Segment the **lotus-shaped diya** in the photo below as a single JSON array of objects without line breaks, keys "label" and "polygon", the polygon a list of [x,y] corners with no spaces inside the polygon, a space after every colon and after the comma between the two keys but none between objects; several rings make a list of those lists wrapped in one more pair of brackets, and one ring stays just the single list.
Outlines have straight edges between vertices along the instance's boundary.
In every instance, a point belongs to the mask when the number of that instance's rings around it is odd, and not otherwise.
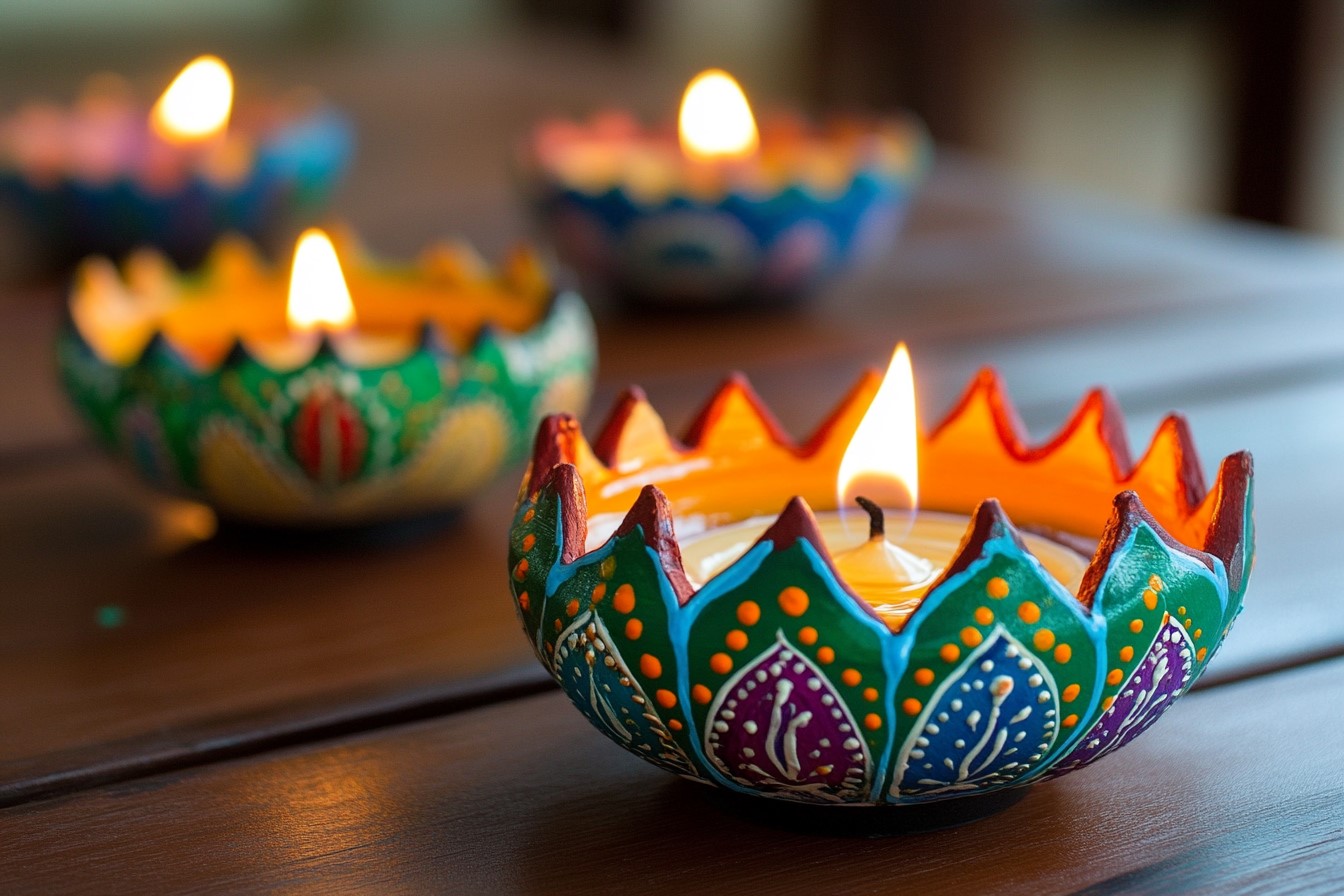
[{"label": "lotus-shaped diya", "polygon": [[316,229],[300,240],[287,293],[284,272],[260,264],[249,245],[230,239],[218,244],[202,272],[183,278],[157,253],[135,255],[122,273],[99,257],[81,266],[70,303],[71,321],[60,342],[60,367],[68,392],[102,441],[156,487],[204,501],[227,517],[260,524],[310,526],[361,524],[449,509],[477,491],[504,463],[522,456],[538,421],[551,412],[582,409],[590,392],[595,350],[591,319],[575,293],[555,293],[532,251],[520,248],[496,274],[465,245],[447,245],[430,250],[418,267],[390,268],[362,261],[350,267],[348,289],[333,244]]},{"label": "lotus-shaped diya", "polygon": [[0,119],[0,213],[13,217],[49,260],[66,266],[94,253],[120,258],[140,246],[155,246],[183,266],[197,266],[221,233],[238,232],[263,243],[322,211],[343,174],[353,150],[352,128],[342,114],[306,91],[273,100],[253,96],[234,109],[232,75],[219,58],[205,55],[186,66],[150,111],[135,100],[128,86],[111,75],[93,79],[72,107],[33,102]]},{"label": "lotus-shaped diya", "polygon": [[611,112],[586,122],[550,121],[539,126],[523,149],[523,175],[530,198],[562,258],[593,283],[631,304],[697,308],[780,303],[800,298],[853,261],[875,253],[893,241],[928,162],[929,144],[921,126],[909,116],[878,122],[839,118],[820,128],[793,118],[767,118],[758,129],[744,94],[727,73],[711,70],[693,80],[683,99],[677,133],[643,128],[630,116]]},{"label": "lotus-shaped diya", "polygon": [[[742,378],[732,378],[714,395],[681,444],[668,437],[661,420],[637,390],[625,394],[596,441],[588,443],[571,416],[551,416],[541,426],[510,534],[510,582],[520,619],[538,657],[588,720],[619,744],[668,771],[736,793],[804,803],[902,807],[1000,793],[1080,768],[1123,746],[1154,722],[1198,678],[1240,609],[1252,558],[1251,459],[1244,451],[1225,458],[1212,489],[1206,489],[1184,419],[1167,416],[1141,460],[1132,463],[1113,402],[1100,390],[1089,394],[1063,429],[1044,446],[1029,447],[995,373],[984,371],[943,421],[923,436],[913,426],[913,399],[891,399],[877,374],[865,375],[816,433],[800,446],[788,440]],[[837,488],[837,475],[867,453],[880,459],[915,453],[919,469],[906,488],[925,508],[896,545],[883,538],[879,511],[853,536],[834,509],[854,491],[881,491],[890,481],[868,469]],[[909,404],[907,452],[894,417],[892,402]]]}]

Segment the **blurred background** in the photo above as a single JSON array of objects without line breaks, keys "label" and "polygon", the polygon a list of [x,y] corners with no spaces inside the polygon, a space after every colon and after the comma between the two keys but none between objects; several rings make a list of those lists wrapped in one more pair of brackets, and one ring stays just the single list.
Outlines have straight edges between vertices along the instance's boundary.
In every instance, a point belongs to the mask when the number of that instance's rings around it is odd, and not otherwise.
[{"label": "blurred background", "polygon": [[[435,214],[437,227],[467,229],[509,174],[506,148],[538,115],[621,105],[658,119],[672,116],[684,81],[699,68],[715,64],[735,72],[757,105],[790,104],[816,110],[912,107],[927,121],[936,139],[1034,181],[1170,213],[1225,213],[1344,238],[1344,170],[1332,162],[1344,152],[1344,4],[1315,0],[1200,2],[1173,0],[1003,0],[938,4],[904,0],[235,0],[0,0],[0,110],[34,95],[67,101],[85,76],[101,70],[118,70],[154,93],[196,52],[218,52],[233,63],[241,84],[308,82],[351,109],[360,127],[360,155],[343,197],[369,234],[403,234],[409,250],[425,239],[405,222]],[[437,180],[417,190],[396,189],[396,172],[411,140],[432,140],[442,147]]]}]

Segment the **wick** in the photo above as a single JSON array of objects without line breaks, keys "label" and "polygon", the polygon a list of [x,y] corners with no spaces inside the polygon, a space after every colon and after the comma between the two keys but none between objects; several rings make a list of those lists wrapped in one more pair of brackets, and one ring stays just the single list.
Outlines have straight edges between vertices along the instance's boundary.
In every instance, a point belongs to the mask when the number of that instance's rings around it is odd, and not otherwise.
[{"label": "wick", "polygon": [[881,539],[885,537],[885,529],[884,514],[881,508],[873,501],[863,496],[858,496],[854,499],[858,505],[868,513],[870,520],[869,540]]}]

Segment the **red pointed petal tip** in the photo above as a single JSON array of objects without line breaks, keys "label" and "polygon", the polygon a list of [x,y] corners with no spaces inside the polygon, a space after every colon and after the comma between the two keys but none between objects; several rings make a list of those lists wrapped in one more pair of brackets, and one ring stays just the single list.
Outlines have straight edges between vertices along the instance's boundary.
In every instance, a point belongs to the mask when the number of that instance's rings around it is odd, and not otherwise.
[{"label": "red pointed petal tip", "polygon": [[1097,423],[1097,436],[1110,455],[1117,481],[1130,473],[1134,466],[1126,432],[1125,419],[1118,403],[1112,394],[1104,388],[1096,388],[1088,393],[1081,404],[1075,417],[1079,424],[1094,411],[1098,414]]},{"label": "red pointed petal tip", "polygon": [[647,403],[647,397],[640,387],[631,384],[622,391],[592,445],[595,454],[606,466],[612,466],[626,425],[636,408]]},{"label": "red pointed petal tip", "polygon": [[528,490],[534,493],[548,476],[553,467],[562,463],[572,464],[576,459],[573,445],[575,440],[583,438],[581,428],[576,418],[569,413],[547,415],[540,424],[534,442]]},{"label": "red pointed petal tip", "polygon": [[1146,524],[1168,548],[1193,558],[1211,569],[1213,565],[1212,558],[1205,552],[1184,544],[1169,534],[1148,511],[1137,494],[1130,489],[1116,495],[1113,502],[1113,510],[1097,546],[1096,551],[1081,581],[1078,597],[1080,603],[1087,608],[1092,607],[1098,590],[1108,571],[1115,551],[1128,540],[1135,528],[1141,524]]},{"label": "red pointed petal tip", "polygon": [[631,532],[638,526],[641,530],[644,541],[657,554],[680,605],[684,605],[694,592],[694,587],[686,577],[674,529],[669,503],[664,493],[655,486],[646,484],[614,534],[620,537]]},{"label": "red pointed petal tip", "polygon": [[996,430],[1002,443],[1015,455],[1021,456],[1027,452],[1026,430],[1006,391],[1002,379],[996,370],[989,366],[979,370],[965,391],[952,408],[930,433],[930,439],[936,439],[941,431],[963,415],[977,400],[982,401],[988,406]]},{"label": "red pointed petal tip", "polygon": [[853,590],[834,565],[833,559],[820,532],[814,513],[803,498],[796,496],[790,500],[777,518],[756,541],[753,546],[769,542],[775,551],[787,550],[800,540],[809,542],[813,547],[834,578],[864,613],[880,622],[886,623],[872,606]]},{"label": "red pointed petal tip", "polygon": [[1188,422],[1182,414],[1174,412],[1167,415],[1160,423],[1143,458],[1138,463],[1135,469],[1142,469],[1153,460],[1158,445],[1169,440],[1174,443],[1174,459],[1176,466],[1176,476],[1185,512],[1190,512],[1204,500],[1208,491],[1200,461]]},{"label": "red pointed petal tip", "polygon": [[1216,485],[1216,504],[1205,544],[1205,550],[1222,560],[1228,573],[1229,587],[1234,590],[1241,590],[1249,564],[1247,552],[1246,514],[1251,497],[1251,484],[1253,477],[1253,463],[1251,453],[1243,451],[1227,456],[1221,464]]},{"label": "red pointed petal tip", "polygon": [[540,477],[533,493],[545,489],[554,490],[560,505],[560,527],[563,546],[561,556],[562,562],[570,563],[586,552],[588,517],[586,505],[586,495],[581,476],[572,464],[562,462],[556,465]]},{"label": "red pointed petal tip", "polygon": [[997,499],[990,498],[982,501],[977,507],[959,546],[948,565],[930,587],[927,593],[932,593],[949,579],[963,572],[982,555],[986,543],[994,538],[1007,537],[1024,553],[1029,553],[1016,528],[1006,515]]},{"label": "red pointed petal tip", "polygon": [[734,394],[740,394],[746,401],[755,415],[765,427],[772,440],[783,446],[793,447],[793,441],[753,388],[745,375],[739,372],[733,372],[728,376],[694,418],[682,442],[691,447],[699,446],[715,424],[721,417],[726,400]]}]

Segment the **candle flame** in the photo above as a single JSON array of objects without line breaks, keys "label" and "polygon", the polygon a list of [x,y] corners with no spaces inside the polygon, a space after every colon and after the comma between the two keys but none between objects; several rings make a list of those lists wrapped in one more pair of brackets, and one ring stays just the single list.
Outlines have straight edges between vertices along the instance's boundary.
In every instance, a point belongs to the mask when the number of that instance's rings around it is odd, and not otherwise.
[{"label": "candle flame", "polygon": [[296,245],[291,273],[287,310],[287,315],[291,328],[302,331],[310,331],[316,329],[344,329],[353,325],[355,318],[352,300],[334,246],[326,233],[316,228],[310,228],[301,235]]},{"label": "candle flame", "polygon": [[679,133],[682,149],[690,157],[703,160],[744,158],[756,153],[759,142],[756,124],[746,97],[736,80],[720,69],[709,69],[697,75],[687,87],[680,107]]},{"label": "candle flame", "polygon": [[233,84],[230,72],[224,62],[215,56],[205,55],[190,62],[170,84],[153,108],[151,115],[151,125],[155,132],[164,139],[176,142],[200,141],[222,133],[229,121],[233,96]]},{"label": "candle flame", "polygon": [[911,359],[903,341],[897,345],[886,373],[873,400],[857,428],[841,460],[837,477],[837,490],[842,512],[852,507],[856,496],[861,495],[888,509],[916,510],[918,505],[918,440],[916,424],[916,407]]}]

